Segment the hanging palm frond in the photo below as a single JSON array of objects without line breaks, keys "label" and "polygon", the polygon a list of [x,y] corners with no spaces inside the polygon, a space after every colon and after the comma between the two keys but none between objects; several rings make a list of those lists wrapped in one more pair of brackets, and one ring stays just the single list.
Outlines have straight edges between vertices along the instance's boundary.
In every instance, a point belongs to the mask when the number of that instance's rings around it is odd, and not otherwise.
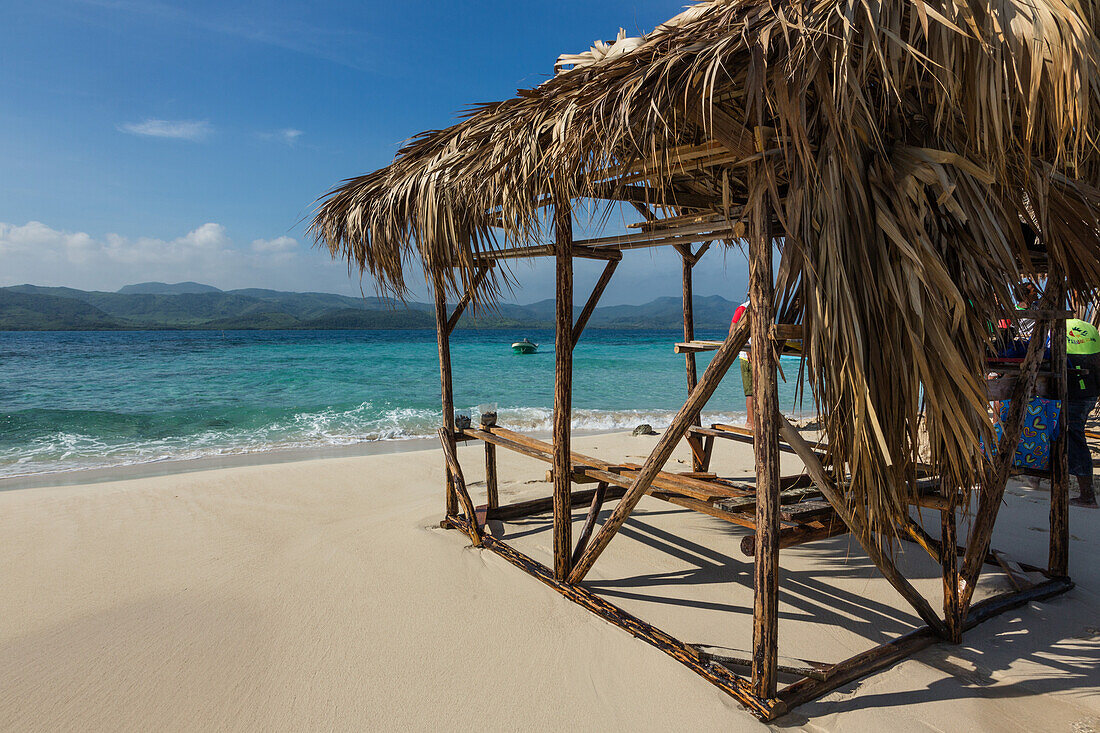
[{"label": "hanging palm frond", "polygon": [[[839,475],[850,475],[848,498],[870,527],[888,532],[906,512],[906,485],[914,474],[922,415],[932,459],[950,485],[969,488],[983,470],[978,441],[989,432],[983,379],[991,325],[1011,298],[1010,283],[1048,269],[1066,274],[1071,288],[1088,292],[1100,285],[1100,154],[1100,66],[1096,0],[720,0],[694,6],[643,38],[618,40],[560,60],[556,76],[503,102],[476,106],[454,127],[423,134],[408,143],[389,167],[346,182],[324,198],[310,230],[329,250],[400,296],[406,292],[405,265],[414,258],[456,290],[470,284],[482,254],[544,237],[544,205],[551,195],[612,200],[641,185],[653,202],[683,213],[675,196],[691,194],[694,207],[733,217],[731,202],[768,196],[786,235],[779,300],[796,306],[806,331],[806,369],[830,444],[829,460]],[[477,297],[492,300],[503,282],[494,275]],[[690,156],[706,156],[708,165],[685,165]],[[1035,261],[1037,236],[1045,259]]]}]

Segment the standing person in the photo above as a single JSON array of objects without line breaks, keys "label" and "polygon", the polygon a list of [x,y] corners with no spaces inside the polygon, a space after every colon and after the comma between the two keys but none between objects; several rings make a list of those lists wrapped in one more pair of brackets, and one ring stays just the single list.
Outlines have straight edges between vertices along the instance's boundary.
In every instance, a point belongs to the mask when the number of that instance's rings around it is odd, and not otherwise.
[{"label": "standing person", "polygon": [[[1039,287],[1032,281],[1023,281],[1016,286],[1015,290],[1017,302],[1015,306],[1017,310],[1026,310],[1034,307],[1039,301],[1041,294]],[[1017,338],[1025,343],[1029,340],[1034,329],[1035,321],[1031,318],[1022,318],[1018,320]]]},{"label": "standing person", "polygon": [[1070,502],[1074,506],[1093,508],[1098,507],[1093,486],[1093,460],[1085,437],[1085,425],[1089,415],[1095,407],[1100,396],[1100,332],[1088,322],[1071,318],[1067,323],[1067,403],[1065,412],[1068,472],[1077,478],[1079,495]]},{"label": "standing person", "polygon": [[[747,426],[749,430],[754,430],[754,407],[752,374],[750,358],[750,342],[746,341],[745,346],[739,355],[739,359],[747,412]],[[746,294],[746,300],[739,305],[735,311],[731,323],[731,331],[748,310],[750,302]]]}]

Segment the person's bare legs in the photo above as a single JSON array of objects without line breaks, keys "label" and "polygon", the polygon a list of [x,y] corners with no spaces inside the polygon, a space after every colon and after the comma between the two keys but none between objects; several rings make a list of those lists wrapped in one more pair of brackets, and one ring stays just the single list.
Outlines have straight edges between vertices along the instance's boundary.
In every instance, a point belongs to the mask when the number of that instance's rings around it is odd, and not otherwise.
[{"label": "person's bare legs", "polygon": [[747,417],[747,427],[750,431],[754,429],[754,398],[751,396],[746,397]]},{"label": "person's bare legs", "polygon": [[1089,474],[1087,475],[1081,475],[1076,477],[1078,482],[1079,492],[1078,496],[1070,500],[1070,504],[1074,506],[1090,508],[1098,508],[1098,504],[1095,496],[1093,484],[1093,476]]}]

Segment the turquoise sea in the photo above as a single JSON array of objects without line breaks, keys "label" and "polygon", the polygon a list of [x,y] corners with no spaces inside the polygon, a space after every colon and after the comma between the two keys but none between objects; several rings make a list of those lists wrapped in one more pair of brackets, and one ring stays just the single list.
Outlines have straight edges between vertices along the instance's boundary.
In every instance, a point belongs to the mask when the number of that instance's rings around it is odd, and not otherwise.
[{"label": "turquoise sea", "polygon": [[[434,331],[78,332],[0,332],[0,477],[296,448],[322,447],[431,436],[440,422],[439,375]],[[645,421],[661,429],[682,402],[686,393],[683,357],[672,352],[680,332],[593,330],[587,331],[575,351],[573,426],[579,430],[630,429]],[[527,431],[549,431],[553,392],[553,332],[457,331],[452,340],[456,406],[477,412],[478,404],[497,403],[501,424]],[[709,404],[705,420],[744,423],[744,400],[736,367]],[[793,412],[798,361],[783,359],[788,382],[780,385],[782,406]],[[515,356],[508,346],[525,335],[542,346],[535,356]],[[724,333],[697,333],[698,338],[721,338]],[[710,355],[700,354],[700,374]]]}]

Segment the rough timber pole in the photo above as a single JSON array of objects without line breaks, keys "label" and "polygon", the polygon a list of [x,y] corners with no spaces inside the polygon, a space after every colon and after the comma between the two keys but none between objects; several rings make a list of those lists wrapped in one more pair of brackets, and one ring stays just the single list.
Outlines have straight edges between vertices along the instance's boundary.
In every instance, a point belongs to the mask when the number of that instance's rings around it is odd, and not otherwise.
[{"label": "rough timber pole", "polygon": [[[445,291],[442,273],[436,272],[433,277],[439,363],[440,369],[443,422],[448,434],[453,441],[454,429],[454,407],[449,340],[450,333],[447,327],[448,322]],[[458,501],[453,486],[449,468],[448,467],[446,482],[446,517],[456,516],[458,512]]]},{"label": "rough timber pole", "polygon": [[753,210],[753,233],[749,243],[749,280],[752,348],[750,352],[753,377],[755,438],[753,443],[756,466],[756,539],[754,573],[754,630],[752,680],[754,692],[764,698],[774,697],[777,691],[779,520],[780,491],[777,376],[775,350],[770,346],[769,331],[774,319],[771,206],[759,200]]},{"label": "rough timber pole", "polygon": [[572,471],[570,449],[572,368],[573,293],[572,236],[572,222],[570,202],[560,192],[555,199],[554,210],[556,267],[555,350],[555,386],[553,420],[553,542],[555,579],[565,582],[572,568],[571,484]]},{"label": "rough timber pole", "polygon": [[[1050,531],[1048,569],[1050,575],[1056,577],[1066,577],[1068,572],[1069,526],[1069,504],[1068,485],[1066,405],[1068,388],[1067,381],[1067,357],[1066,322],[1064,318],[1059,318],[1052,323],[1051,342],[1051,366],[1054,376],[1056,396],[1062,406],[1062,424],[1051,452]],[[1053,271],[1049,273],[1048,286],[1057,288],[1057,300],[1053,307],[1060,310],[1065,307],[1065,292],[1064,279],[1061,272]]]},{"label": "rough timber pole", "polygon": [[960,600],[956,515],[955,506],[953,500],[947,509],[941,511],[941,535],[942,539],[940,551],[944,593],[944,617],[948,640],[956,644],[961,642],[962,627],[964,620]]},{"label": "rough timber pole", "polygon": [[[684,249],[681,253],[682,257],[683,313],[683,329],[685,342],[694,341],[693,296],[693,263],[689,246]],[[689,394],[695,387],[697,383],[697,370],[694,352],[688,351],[685,355],[687,379],[687,390]]]}]

